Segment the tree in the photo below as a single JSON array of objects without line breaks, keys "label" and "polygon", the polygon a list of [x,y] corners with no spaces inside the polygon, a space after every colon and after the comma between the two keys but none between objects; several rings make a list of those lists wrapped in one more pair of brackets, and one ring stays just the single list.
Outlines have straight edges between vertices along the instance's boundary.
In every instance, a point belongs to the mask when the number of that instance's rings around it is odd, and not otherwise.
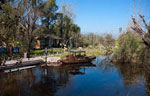
[{"label": "tree", "polygon": [[1,47],[5,47],[8,51],[8,53],[6,54],[0,54],[1,59],[0,62],[4,60],[2,59],[6,60],[6,57],[12,57],[12,53],[11,52],[12,48],[17,46],[17,42],[16,42],[19,36],[17,35],[19,35],[18,32],[18,20],[19,20],[17,16],[18,12],[16,8],[12,7],[12,6],[9,2],[5,2],[5,4],[1,5],[2,10],[0,12],[0,30],[1,28],[0,33],[0,45]]},{"label": "tree", "polygon": [[18,3],[18,7],[21,6],[20,9],[17,9],[23,14],[19,16],[19,28],[20,28],[25,31],[24,32],[22,35],[23,35],[22,39],[23,41],[23,45],[27,52],[30,53],[31,49],[32,51],[33,42],[36,36],[36,32],[38,31],[37,29],[39,28],[37,28],[39,24],[40,17],[42,14],[41,10],[40,9],[41,6],[39,5],[43,2],[40,0],[23,0],[20,2],[20,6]]},{"label": "tree", "polygon": [[58,14],[58,18],[56,24],[56,33],[59,37],[63,38],[62,39],[61,43],[67,46],[68,47],[71,45],[73,45],[73,47],[77,46],[77,41],[78,41],[76,37],[79,36],[80,32],[80,27],[78,25],[74,24],[73,20],[73,16],[71,11],[68,9],[66,4],[65,3],[62,7],[62,11],[59,13]]},{"label": "tree", "polygon": [[106,46],[114,46],[114,44],[115,40],[111,34],[107,34],[105,37]]},{"label": "tree", "polygon": [[135,34],[131,31],[127,31],[127,32],[122,33],[119,37],[117,41],[118,45],[117,51],[116,49],[114,52],[115,54],[114,55],[115,59],[119,62],[125,63],[128,62],[138,62],[140,60],[139,56],[143,49],[141,42],[140,44],[141,40],[140,37]]},{"label": "tree", "polygon": [[5,0],[1,0],[0,3],[0,10],[2,10],[2,4],[6,3],[5,2]]},{"label": "tree", "polygon": [[58,12],[57,14],[58,6],[56,4],[56,0],[49,0],[41,4],[42,17],[41,18],[42,26],[43,26],[45,30],[43,30],[45,34],[46,32],[46,34],[55,33],[53,31],[56,21],[58,17]]},{"label": "tree", "polygon": [[148,48],[150,48],[150,25],[147,24],[144,18],[145,17],[140,14],[139,16],[142,20],[145,26],[146,31],[144,31],[140,25],[140,23],[139,25],[134,17],[132,18],[134,26],[132,27],[131,28],[142,38],[143,42],[146,46]]},{"label": "tree", "polygon": [[10,4],[6,3],[8,4],[3,5],[2,8],[3,9],[1,13],[0,14],[1,15],[0,19],[0,23],[1,27],[0,25],[1,28],[0,33],[1,39],[0,41],[6,44],[5,45],[5,46],[11,48],[13,46],[15,46],[15,42],[13,41],[16,41],[17,37],[16,39],[17,31],[18,21],[19,19],[17,17],[17,9],[13,8]]}]

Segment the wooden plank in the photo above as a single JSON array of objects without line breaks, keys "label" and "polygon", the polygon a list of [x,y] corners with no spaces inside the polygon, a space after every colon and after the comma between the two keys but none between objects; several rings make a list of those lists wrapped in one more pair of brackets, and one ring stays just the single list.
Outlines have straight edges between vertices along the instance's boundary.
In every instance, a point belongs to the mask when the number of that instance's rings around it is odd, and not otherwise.
[{"label": "wooden plank", "polygon": [[[19,65],[14,64],[16,65],[2,67],[0,68],[0,72],[4,72],[5,70],[9,70],[12,71],[10,70],[15,71],[18,69],[22,69],[21,70],[25,68],[26,68],[30,68],[30,66],[34,66],[46,63],[42,60],[35,60],[33,61],[28,61],[24,62]],[[27,67],[27,66],[28,66],[29,67]]]},{"label": "wooden plank", "polygon": [[35,68],[37,66],[29,66],[25,67],[17,68],[12,69],[4,70],[4,73],[6,73],[18,71],[28,69]]}]

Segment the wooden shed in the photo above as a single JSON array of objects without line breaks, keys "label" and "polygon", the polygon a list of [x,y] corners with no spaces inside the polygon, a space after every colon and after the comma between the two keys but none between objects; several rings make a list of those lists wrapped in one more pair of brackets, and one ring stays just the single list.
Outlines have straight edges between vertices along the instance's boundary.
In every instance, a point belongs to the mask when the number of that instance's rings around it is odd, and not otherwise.
[{"label": "wooden shed", "polygon": [[61,38],[57,36],[52,34],[47,34],[49,35],[44,35],[38,36],[36,41],[36,45],[35,49],[43,49],[47,47],[48,48],[60,47],[59,46],[59,42],[61,39]]}]

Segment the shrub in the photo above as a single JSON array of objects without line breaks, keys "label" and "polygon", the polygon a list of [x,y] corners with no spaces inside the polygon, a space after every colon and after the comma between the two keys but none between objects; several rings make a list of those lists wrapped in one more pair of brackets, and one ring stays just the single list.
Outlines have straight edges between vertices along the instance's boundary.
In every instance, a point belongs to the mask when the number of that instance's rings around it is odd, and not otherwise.
[{"label": "shrub", "polygon": [[114,50],[114,54],[115,53],[113,57],[114,58],[118,60],[118,61],[125,62],[133,62],[138,60],[140,58],[138,58],[143,49],[143,44],[141,43],[142,41],[138,35],[134,34],[131,32],[127,32],[122,34],[121,34],[117,41],[115,42],[119,43],[116,45],[118,45],[116,50]]}]

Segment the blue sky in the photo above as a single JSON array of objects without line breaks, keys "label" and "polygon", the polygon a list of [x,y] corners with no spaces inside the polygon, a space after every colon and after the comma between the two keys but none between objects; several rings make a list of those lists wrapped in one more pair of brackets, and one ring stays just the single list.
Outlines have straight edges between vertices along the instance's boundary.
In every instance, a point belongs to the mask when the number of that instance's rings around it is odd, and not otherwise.
[{"label": "blue sky", "polygon": [[[81,28],[81,33],[86,34],[91,32],[97,34],[103,35],[105,33],[111,33],[113,36],[118,37],[119,33],[119,28],[122,27],[124,31],[126,28],[129,20],[130,22],[131,20],[131,15],[133,15],[133,7],[134,5],[133,0],[57,0],[57,3],[60,7],[62,3],[67,3],[72,6],[76,15],[74,22],[80,26]],[[142,14],[144,14],[147,21],[149,21],[150,16],[149,11],[150,13],[150,0],[135,0],[136,2],[135,4],[137,7],[140,6],[140,10],[143,10],[144,7],[144,11],[142,11]]]}]

